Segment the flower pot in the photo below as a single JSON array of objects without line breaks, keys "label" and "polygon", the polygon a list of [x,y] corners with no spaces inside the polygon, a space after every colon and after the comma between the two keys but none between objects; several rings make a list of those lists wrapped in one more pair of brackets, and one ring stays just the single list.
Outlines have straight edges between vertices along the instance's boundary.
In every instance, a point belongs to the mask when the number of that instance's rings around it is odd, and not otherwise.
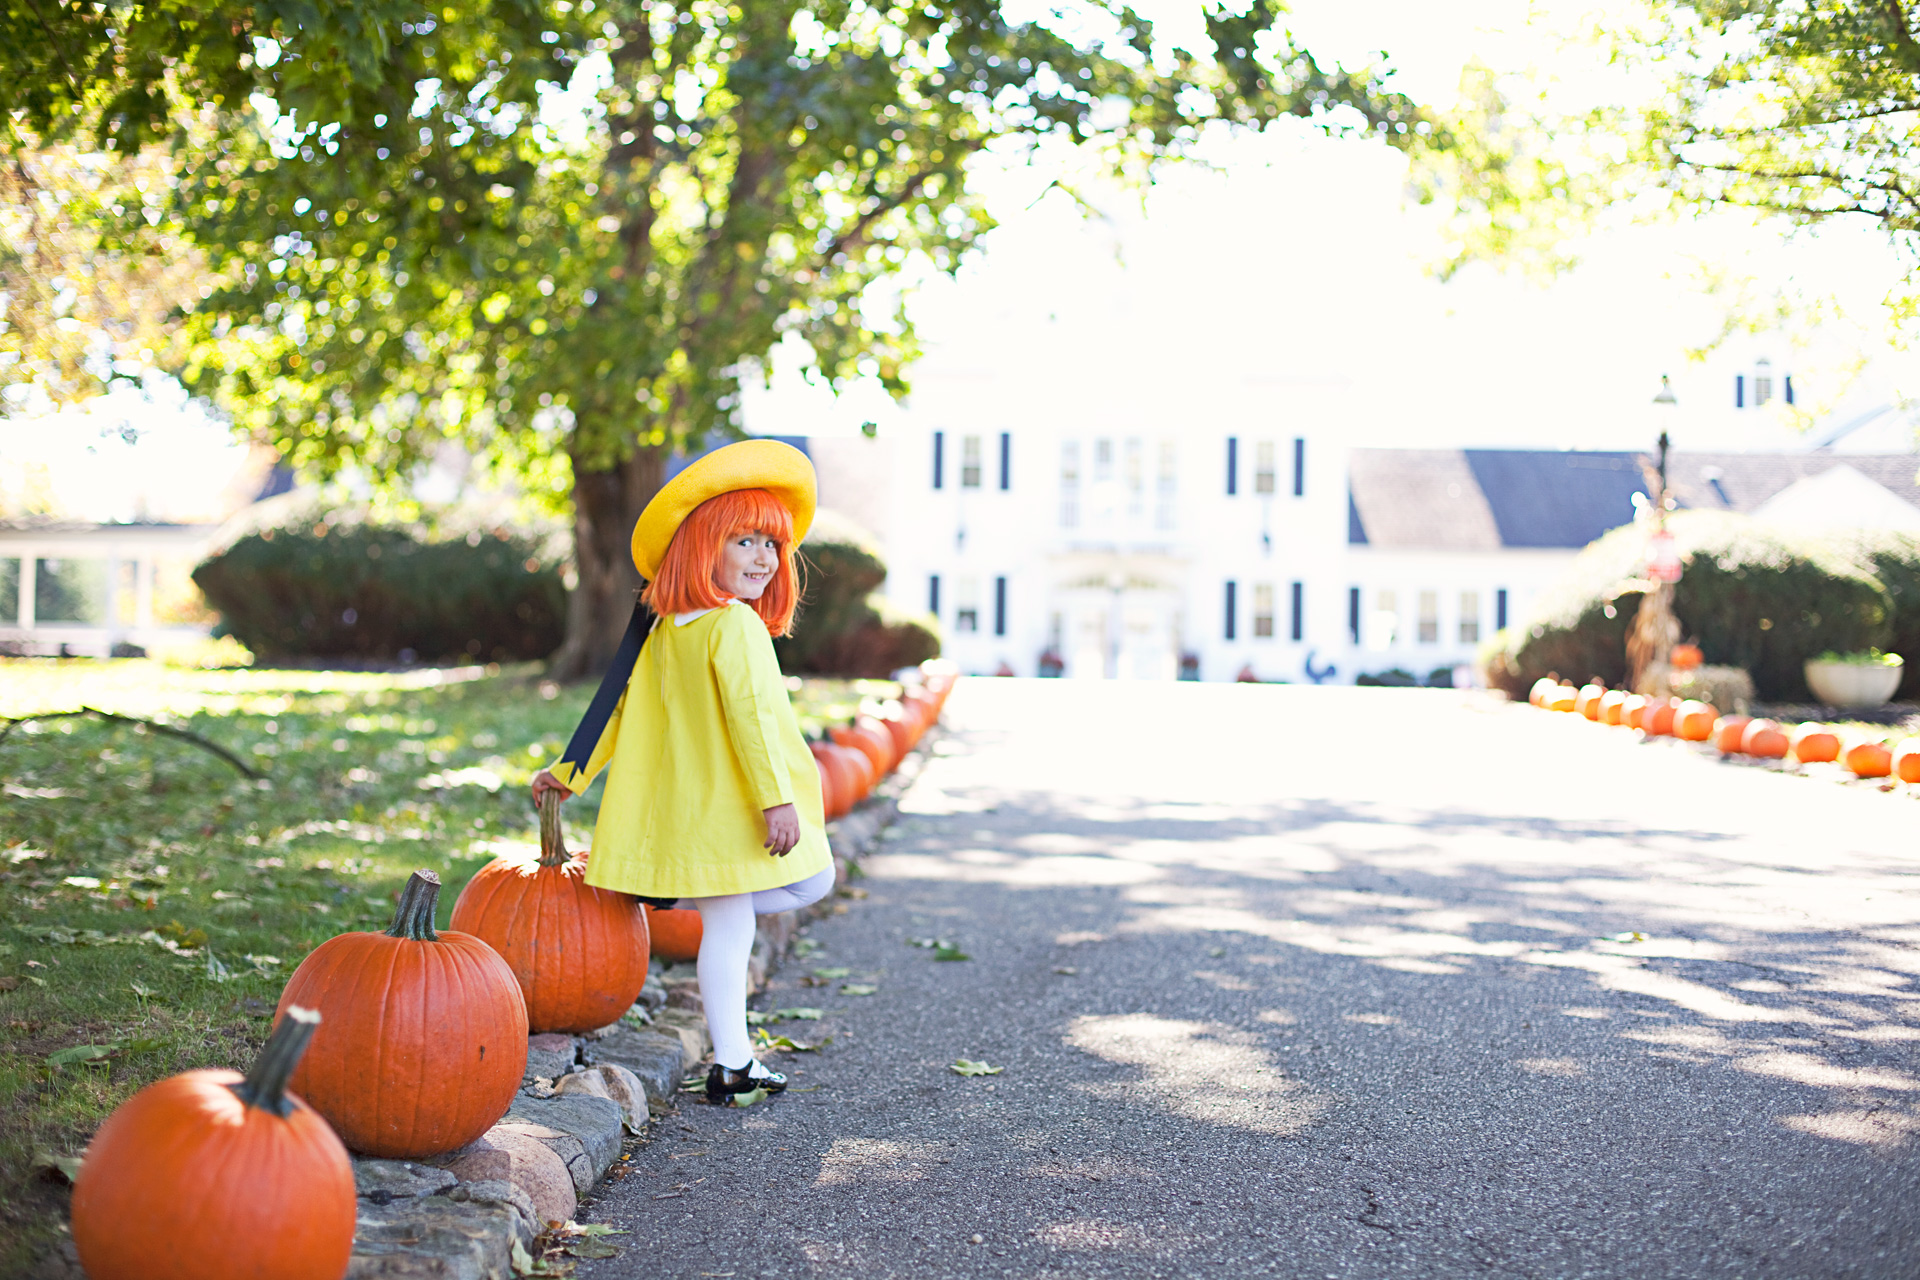
[{"label": "flower pot", "polygon": [[1826,705],[1842,708],[1877,707],[1889,701],[1901,682],[1904,667],[1875,664],[1863,664],[1808,660],[1804,666],[1805,678],[1814,696]]}]

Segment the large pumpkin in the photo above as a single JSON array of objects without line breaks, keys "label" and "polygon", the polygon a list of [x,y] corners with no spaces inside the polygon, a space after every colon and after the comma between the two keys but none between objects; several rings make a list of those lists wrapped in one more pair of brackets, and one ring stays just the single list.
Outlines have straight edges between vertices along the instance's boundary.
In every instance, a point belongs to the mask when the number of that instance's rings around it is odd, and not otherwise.
[{"label": "large pumpkin", "polygon": [[[830,742],[814,742],[809,745],[826,785],[831,789],[831,800],[825,804],[826,817],[830,820],[844,816],[865,795],[865,757],[858,752]],[[849,757],[858,758],[860,766],[854,765]]]},{"label": "large pumpkin", "polygon": [[830,766],[817,750],[813,754],[821,790],[823,814],[825,821],[833,821],[845,811],[840,807],[842,802],[838,786],[839,770],[837,766]]},{"label": "large pumpkin", "polygon": [[1694,700],[1685,700],[1676,708],[1672,732],[1675,736],[1688,741],[1707,741],[1713,734],[1718,717],[1712,705]]},{"label": "large pumpkin", "polygon": [[1717,721],[1715,731],[1715,743],[1720,751],[1728,755],[1743,752],[1743,740],[1746,729],[1753,722],[1752,717],[1737,714],[1724,716]]},{"label": "large pumpkin", "polygon": [[870,760],[876,780],[885,776],[892,767],[892,747],[891,738],[875,719],[861,715],[852,726],[831,728],[830,735],[836,744],[859,750]]},{"label": "large pumpkin", "polygon": [[1624,690],[1611,690],[1602,695],[1598,705],[1598,712],[1596,719],[1601,723],[1612,726],[1618,726],[1624,723],[1625,704],[1629,695]]},{"label": "large pumpkin", "polygon": [[92,1140],[75,1184],[71,1208],[73,1240],[89,1277],[101,1280],[340,1280],[349,1265],[355,1231],[356,1189],[348,1153],[323,1117],[287,1090],[288,1079],[321,1018],[312,1010],[289,1008],[247,1076],[231,1070],[194,1070],[147,1086],[116,1109]]},{"label": "large pumpkin", "polygon": [[1920,783],[1920,737],[1910,737],[1899,742],[1892,750],[1892,766],[1894,774],[1904,783]]},{"label": "large pumpkin", "polygon": [[433,920],[440,880],[424,869],[410,876],[388,931],[343,933],[318,946],[295,970],[280,997],[277,1018],[296,1005],[320,1010],[329,1029],[292,1075],[293,1088],[329,1121],[350,1149],[371,1155],[406,1159],[445,1153],[472,1142],[502,1117],[520,1087],[527,1060],[528,1015],[520,987],[506,961],[481,939],[459,931],[434,932]]},{"label": "large pumpkin", "polygon": [[1604,686],[1597,683],[1589,683],[1578,690],[1574,710],[1588,720],[1598,720],[1600,701],[1607,691]]},{"label": "large pumpkin", "polygon": [[631,896],[585,884],[586,854],[567,854],[561,820],[561,802],[550,792],[540,810],[540,847],[537,855],[501,856],[479,870],[462,890],[451,914],[450,927],[484,940],[507,962],[522,990],[531,1032],[586,1032],[614,1023],[632,1006],[647,978],[649,954],[647,923],[640,906]]},{"label": "large pumpkin", "polygon": [[1789,737],[1778,723],[1769,719],[1753,719],[1747,724],[1741,737],[1740,750],[1753,757],[1778,759],[1786,757],[1789,747]]},{"label": "large pumpkin", "polygon": [[1579,691],[1571,685],[1562,684],[1547,693],[1545,705],[1547,709],[1559,712],[1577,712]]},{"label": "large pumpkin", "polygon": [[1645,711],[1650,701],[1645,695],[1633,694],[1626,698],[1622,707],[1621,724],[1626,727],[1636,729],[1642,727]]},{"label": "large pumpkin", "polygon": [[666,963],[696,962],[703,934],[702,921],[698,910],[687,908],[656,908],[648,905],[646,911],[654,955]]},{"label": "large pumpkin", "polygon": [[1801,727],[1793,736],[1792,749],[1795,758],[1804,763],[1819,763],[1832,762],[1840,758],[1841,742],[1838,734],[1819,724],[1809,724]]},{"label": "large pumpkin", "polygon": [[1892,772],[1892,753],[1882,741],[1866,740],[1851,745],[1843,754],[1842,763],[1857,776],[1864,778],[1885,778]]}]

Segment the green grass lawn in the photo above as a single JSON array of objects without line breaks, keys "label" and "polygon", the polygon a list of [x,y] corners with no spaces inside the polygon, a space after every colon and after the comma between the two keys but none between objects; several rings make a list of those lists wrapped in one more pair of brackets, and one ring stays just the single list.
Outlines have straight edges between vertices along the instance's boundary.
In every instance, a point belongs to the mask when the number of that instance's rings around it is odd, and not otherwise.
[{"label": "green grass lawn", "polygon": [[[562,749],[593,688],[546,683],[535,666],[376,673],[176,668],[149,661],[0,660],[0,718],[90,707],[180,727],[226,748],[264,774],[256,781],[192,742],[90,717],[26,722],[0,743],[0,1242],[0,1275],[19,1274],[61,1226],[67,1188],[35,1162],[80,1152],[99,1121],[141,1085],[191,1067],[246,1065],[260,1044],[284,979],[314,945],[341,931],[385,927],[405,876],[422,867],[442,876],[441,924],[465,880],[503,845],[535,839],[525,783]],[[883,682],[794,682],[796,703],[809,730],[898,689]],[[569,840],[586,844],[598,802],[598,786],[568,805]]]}]

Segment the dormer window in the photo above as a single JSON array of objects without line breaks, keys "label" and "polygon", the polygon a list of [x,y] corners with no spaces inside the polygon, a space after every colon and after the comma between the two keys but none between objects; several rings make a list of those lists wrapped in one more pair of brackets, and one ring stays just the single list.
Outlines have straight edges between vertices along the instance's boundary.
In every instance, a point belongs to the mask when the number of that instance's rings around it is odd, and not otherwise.
[{"label": "dormer window", "polygon": [[1764,358],[1756,363],[1754,375],[1754,403],[1756,407],[1764,406],[1773,396],[1773,380],[1770,361]]}]

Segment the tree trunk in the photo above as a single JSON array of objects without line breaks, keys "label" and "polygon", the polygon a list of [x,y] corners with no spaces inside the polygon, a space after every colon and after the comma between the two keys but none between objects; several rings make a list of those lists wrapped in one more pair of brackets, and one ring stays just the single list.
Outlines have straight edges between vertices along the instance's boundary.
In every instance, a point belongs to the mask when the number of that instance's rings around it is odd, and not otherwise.
[{"label": "tree trunk", "polygon": [[642,511],[664,482],[667,451],[664,446],[642,447],[610,469],[591,470],[574,454],[574,559],[578,581],[569,595],[566,639],[549,663],[549,675],[560,680],[598,679],[608,666],[627,625],[641,581],[631,559],[631,534]]}]

